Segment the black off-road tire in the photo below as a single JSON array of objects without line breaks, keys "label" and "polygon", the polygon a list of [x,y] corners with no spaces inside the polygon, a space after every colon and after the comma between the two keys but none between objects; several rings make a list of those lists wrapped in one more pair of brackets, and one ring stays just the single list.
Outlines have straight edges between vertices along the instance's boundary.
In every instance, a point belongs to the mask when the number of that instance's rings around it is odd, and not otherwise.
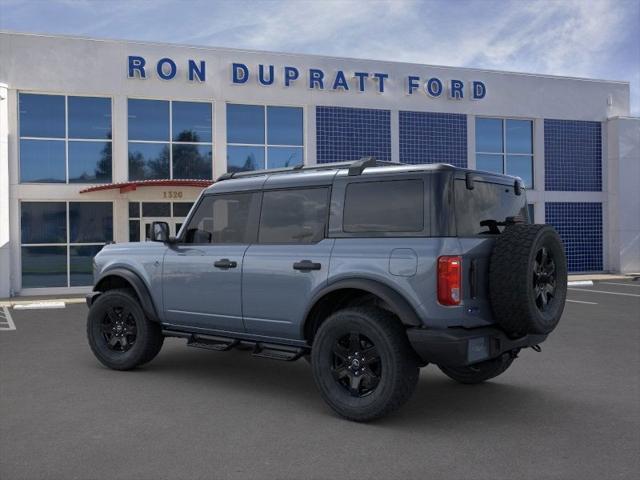
[{"label": "black off-road tire", "polygon": [[[147,319],[133,292],[126,289],[113,289],[103,293],[94,302],[90,308],[87,320],[87,335],[90,347],[96,357],[103,365],[116,370],[129,370],[149,362],[159,353],[164,341],[160,325]],[[120,314],[129,324],[124,327],[136,332],[127,338],[127,348],[119,344],[110,347],[107,337],[110,333],[105,334],[105,324],[110,322],[110,312],[112,316]]]},{"label": "black off-road tire", "polygon": [[[553,227],[549,225],[529,224],[516,224],[508,226],[496,239],[490,261],[489,276],[490,300],[496,320],[506,333],[512,337],[519,337],[529,333],[536,334],[548,334],[556,327],[563,312],[567,290],[567,262],[562,241]],[[546,260],[543,260],[542,252],[546,252]],[[540,294],[542,284],[544,295]]]},{"label": "black off-road tire", "polygon": [[505,354],[497,358],[489,360],[473,365],[461,367],[455,367],[437,366],[441,371],[450,378],[462,384],[477,384],[496,377],[506,371],[512,363],[514,359],[510,354]]},{"label": "black off-road tire", "polygon": [[[311,366],[316,384],[324,400],[336,413],[350,420],[361,422],[373,420],[384,416],[396,410],[408,400],[415,389],[419,375],[419,370],[416,356],[409,343],[404,327],[395,316],[384,310],[371,307],[355,307],[338,311],[330,316],[320,327],[313,342],[311,357]],[[344,372],[345,365],[336,354],[336,349],[345,349],[339,342],[348,339],[348,350],[351,350],[352,338],[358,338],[357,344],[362,350],[357,353],[362,362],[362,370],[367,377],[362,377],[358,389],[363,391],[362,395],[354,394],[349,378],[343,377],[339,380],[333,377]],[[367,392],[365,386],[369,385],[375,376],[378,384]],[[375,350],[371,350],[370,345],[375,345]],[[351,368],[354,363],[347,363]],[[345,379],[349,386],[344,386]]]}]

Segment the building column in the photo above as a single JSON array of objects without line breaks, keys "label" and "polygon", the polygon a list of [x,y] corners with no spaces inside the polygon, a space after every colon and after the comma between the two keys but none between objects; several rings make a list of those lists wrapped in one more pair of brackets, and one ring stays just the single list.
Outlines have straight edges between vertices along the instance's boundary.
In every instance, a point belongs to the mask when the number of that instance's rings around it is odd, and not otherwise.
[{"label": "building column", "polygon": [[11,289],[10,286],[10,254],[11,246],[9,234],[10,230],[10,218],[9,167],[8,144],[8,123],[9,119],[8,110],[8,85],[0,83],[0,298],[9,297]]}]

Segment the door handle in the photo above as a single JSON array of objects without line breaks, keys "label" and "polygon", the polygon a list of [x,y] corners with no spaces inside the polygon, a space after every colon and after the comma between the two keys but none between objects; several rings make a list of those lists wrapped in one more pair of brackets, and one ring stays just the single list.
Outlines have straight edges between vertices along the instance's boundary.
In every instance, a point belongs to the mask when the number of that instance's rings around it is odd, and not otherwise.
[{"label": "door handle", "polygon": [[293,269],[303,271],[320,270],[321,268],[321,263],[319,263],[313,262],[309,260],[303,260],[299,262],[295,262],[293,265]]},{"label": "door handle", "polygon": [[235,261],[231,261],[228,259],[224,258],[214,262],[214,267],[222,269],[236,268],[237,266],[237,262]]}]

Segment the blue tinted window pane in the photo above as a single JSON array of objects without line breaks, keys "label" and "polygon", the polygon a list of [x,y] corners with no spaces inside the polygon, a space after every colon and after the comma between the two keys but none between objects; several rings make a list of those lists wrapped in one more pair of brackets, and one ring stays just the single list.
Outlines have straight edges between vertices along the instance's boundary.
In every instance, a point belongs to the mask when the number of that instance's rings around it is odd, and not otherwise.
[{"label": "blue tinted window pane", "polygon": [[112,178],[112,146],[111,142],[83,142],[69,141],[68,145],[69,179],[69,183],[110,183]]},{"label": "blue tinted window pane", "polygon": [[303,163],[303,147],[268,147],[268,155],[267,168],[278,168],[295,166]]},{"label": "blue tinted window pane", "polygon": [[529,222],[533,224],[534,222],[535,224],[535,208],[534,204],[528,204],[527,207],[529,219]]},{"label": "blue tinted window pane", "polygon": [[20,137],[34,137],[65,138],[65,101],[64,96],[50,95],[26,94],[20,93],[19,98]]},{"label": "blue tinted window pane", "polygon": [[212,107],[210,103],[192,102],[173,102],[172,107],[172,117],[173,115],[172,128],[173,140],[183,142],[212,142]]},{"label": "blue tinted window pane", "polygon": [[233,146],[228,146],[227,151],[227,172],[247,171],[261,169],[265,169],[264,147]]},{"label": "blue tinted window pane", "polygon": [[21,240],[23,244],[36,243],[66,243],[66,206],[64,202],[21,202]]},{"label": "blue tinted window pane", "polygon": [[60,140],[20,140],[20,181],[24,183],[28,182],[65,183],[65,142]]},{"label": "blue tinted window pane", "polygon": [[507,153],[523,153],[530,154],[533,152],[532,143],[532,122],[528,120],[506,120],[506,143]]},{"label": "blue tinted window pane", "polygon": [[506,173],[509,175],[517,176],[521,178],[527,188],[533,188],[533,161],[531,156],[521,155],[507,155],[506,162]]},{"label": "blue tinted window pane", "polygon": [[96,254],[102,249],[103,245],[96,245],[92,246],[70,246],[70,286],[88,286],[93,285],[93,270],[92,261]]},{"label": "blue tinted window pane", "polygon": [[108,202],[69,202],[69,217],[70,239],[70,243],[79,243],[108,242],[113,240],[113,212],[112,203]]},{"label": "blue tinted window pane", "polygon": [[264,134],[264,106],[249,105],[227,104],[227,143],[233,143],[256,144],[264,144],[265,137]]},{"label": "blue tinted window pane", "polygon": [[487,154],[477,154],[476,159],[476,169],[478,170],[497,173],[503,173],[503,155]]},{"label": "blue tinted window pane", "polygon": [[22,288],[53,287],[67,287],[67,250],[66,246],[59,247],[54,246],[38,247],[22,247],[21,251],[22,273]]},{"label": "blue tinted window pane", "polygon": [[169,179],[169,144],[159,144],[139,143],[129,142],[129,150],[128,154],[129,166],[129,180],[160,179]]},{"label": "blue tinted window pane", "polygon": [[68,108],[68,126],[69,130],[68,134],[69,138],[96,139],[112,139],[111,126],[111,99],[99,97],[75,97],[71,96],[67,98]]},{"label": "blue tinted window pane", "polygon": [[503,128],[501,119],[476,118],[476,152],[494,152],[498,153],[503,152]]},{"label": "blue tinted window pane", "polygon": [[268,143],[272,145],[303,145],[303,109],[296,107],[283,107],[269,106],[267,109],[267,125]]},{"label": "blue tinted window pane", "polygon": [[165,101],[134,99],[128,99],[128,136],[129,140],[146,140],[169,141],[169,102]]},{"label": "blue tinted window pane", "polygon": [[183,144],[175,144],[172,146],[173,156],[173,178],[178,179],[212,179],[212,151],[211,146],[205,145]]}]

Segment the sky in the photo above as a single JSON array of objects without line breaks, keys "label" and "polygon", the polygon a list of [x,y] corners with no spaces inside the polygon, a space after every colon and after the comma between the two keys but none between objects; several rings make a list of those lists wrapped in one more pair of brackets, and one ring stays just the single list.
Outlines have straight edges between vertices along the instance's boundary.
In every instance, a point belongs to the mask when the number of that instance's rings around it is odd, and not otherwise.
[{"label": "sky", "polygon": [[360,0],[301,0],[295,1],[273,0],[223,0],[0,0],[0,29],[4,30],[225,47],[398,61],[626,81],[631,82],[631,114],[640,116],[640,0]]}]

